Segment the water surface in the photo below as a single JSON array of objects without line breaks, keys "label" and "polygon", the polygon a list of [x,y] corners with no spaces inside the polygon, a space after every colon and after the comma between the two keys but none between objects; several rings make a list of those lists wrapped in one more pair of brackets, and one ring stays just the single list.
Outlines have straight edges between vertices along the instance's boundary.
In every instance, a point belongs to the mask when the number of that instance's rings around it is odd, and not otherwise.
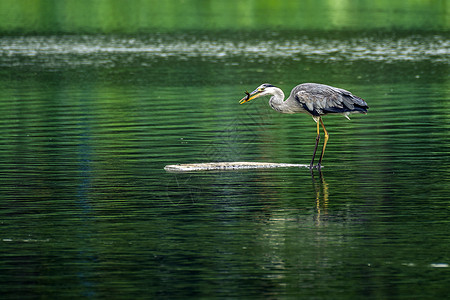
[{"label": "water surface", "polygon": [[[395,298],[442,298],[448,294],[449,274],[448,202],[449,182],[449,39],[445,32],[389,34],[346,33],[335,34],[280,31],[255,35],[249,32],[212,34],[206,33],[127,35],[8,36],[0,38],[0,108],[3,116],[0,120],[1,265],[0,288],[5,298],[118,297],[194,298],[218,296],[237,298]],[[338,115],[323,118],[330,134],[322,172],[294,168],[219,172],[169,173],[162,170],[166,164],[229,161],[308,163],[314,146],[315,124],[308,115],[282,115],[273,111],[262,98],[239,106],[238,99],[264,81],[288,91],[300,82],[321,82],[345,88],[364,98],[370,106],[369,114],[353,116],[351,122]]]}]

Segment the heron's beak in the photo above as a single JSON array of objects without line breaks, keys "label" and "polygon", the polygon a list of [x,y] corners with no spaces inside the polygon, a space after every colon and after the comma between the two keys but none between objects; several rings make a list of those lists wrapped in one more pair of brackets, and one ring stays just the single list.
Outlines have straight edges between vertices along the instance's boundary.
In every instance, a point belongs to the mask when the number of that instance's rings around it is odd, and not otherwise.
[{"label": "heron's beak", "polygon": [[246,96],[239,101],[239,104],[242,104],[256,98],[260,96],[261,91],[257,90],[256,90],[251,93],[250,93],[246,91]]}]

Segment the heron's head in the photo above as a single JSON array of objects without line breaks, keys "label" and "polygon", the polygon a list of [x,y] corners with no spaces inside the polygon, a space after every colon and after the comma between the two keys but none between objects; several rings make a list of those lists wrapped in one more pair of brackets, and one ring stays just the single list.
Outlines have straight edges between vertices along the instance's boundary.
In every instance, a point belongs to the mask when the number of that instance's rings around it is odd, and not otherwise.
[{"label": "heron's head", "polygon": [[273,89],[277,87],[267,83],[265,83],[257,87],[253,92],[250,93],[246,92],[246,94],[248,95],[241,99],[239,103],[242,104],[249,101],[262,96],[268,95],[270,94],[271,96],[274,92]]}]

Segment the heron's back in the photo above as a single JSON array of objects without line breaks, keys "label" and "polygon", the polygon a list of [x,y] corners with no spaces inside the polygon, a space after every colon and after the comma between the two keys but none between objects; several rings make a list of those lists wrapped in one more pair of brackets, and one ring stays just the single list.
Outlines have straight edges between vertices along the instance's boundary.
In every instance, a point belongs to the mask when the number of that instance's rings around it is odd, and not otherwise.
[{"label": "heron's back", "polygon": [[322,84],[314,83],[305,83],[298,85],[292,90],[289,98],[295,99],[303,108],[307,112],[313,116],[319,116],[333,113],[338,114],[343,114],[347,115],[351,113],[367,113],[368,105],[363,99],[346,90]]}]

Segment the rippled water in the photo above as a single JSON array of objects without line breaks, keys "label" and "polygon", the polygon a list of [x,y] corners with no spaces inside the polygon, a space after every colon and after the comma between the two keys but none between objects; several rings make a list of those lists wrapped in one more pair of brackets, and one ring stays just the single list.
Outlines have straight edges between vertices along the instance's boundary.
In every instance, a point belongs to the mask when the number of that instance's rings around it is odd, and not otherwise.
[{"label": "rippled water", "polygon": [[[1,219],[0,289],[6,298],[119,297],[195,298],[217,296],[236,298],[399,298],[442,298],[448,294],[449,240],[448,236],[449,148],[449,39],[445,35],[363,36],[342,37],[271,34],[266,37],[159,34],[155,36],[128,36],[0,37],[0,108],[3,116],[0,120],[0,171]],[[271,110],[265,99],[238,105],[244,91],[268,81],[288,91],[299,82],[310,81],[326,83],[348,89],[365,99],[370,107],[368,115],[353,115],[351,122],[340,116],[327,116],[324,120],[330,135],[322,174],[300,168],[188,173],[169,173],[162,170],[166,164],[220,161],[248,161],[308,163],[314,146],[315,124],[308,115],[282,115]]]},{"label": "rippled water", "polygon": [[141,55],[160,58],[175,57],[192,57],[215,58],[229,57],[268,58],[291,58],[298,61],[301,57],[316,60],[328,60],[350,61],[361,60],[389,62],[394,61],[427,61],[448,63],[450,44],[448,39],[441,35],[426,36],[412,35],[400,38],[385,37],[381,38],[370,36],[346,39],[315,37],[303,35],[298,35],[293,39],[288,39],[277,34],[266,40],[255,39],[249,36],[244,36],[240,39],[232,38],[222,38],[211,40],[209,36],[199,38],[195,35],[170,36],[161,35],[142,37],[87,36],[81,37],[66,36],[44,37],[19,37],[0,40],[0,56],[15,58],[22,56],[56,56],[51,63],[56,63],[58,58],[64,58],[68,55],[100,55],[103,59],[89,63],[102,64],[112,63],[104,54],[120,54]]}]

